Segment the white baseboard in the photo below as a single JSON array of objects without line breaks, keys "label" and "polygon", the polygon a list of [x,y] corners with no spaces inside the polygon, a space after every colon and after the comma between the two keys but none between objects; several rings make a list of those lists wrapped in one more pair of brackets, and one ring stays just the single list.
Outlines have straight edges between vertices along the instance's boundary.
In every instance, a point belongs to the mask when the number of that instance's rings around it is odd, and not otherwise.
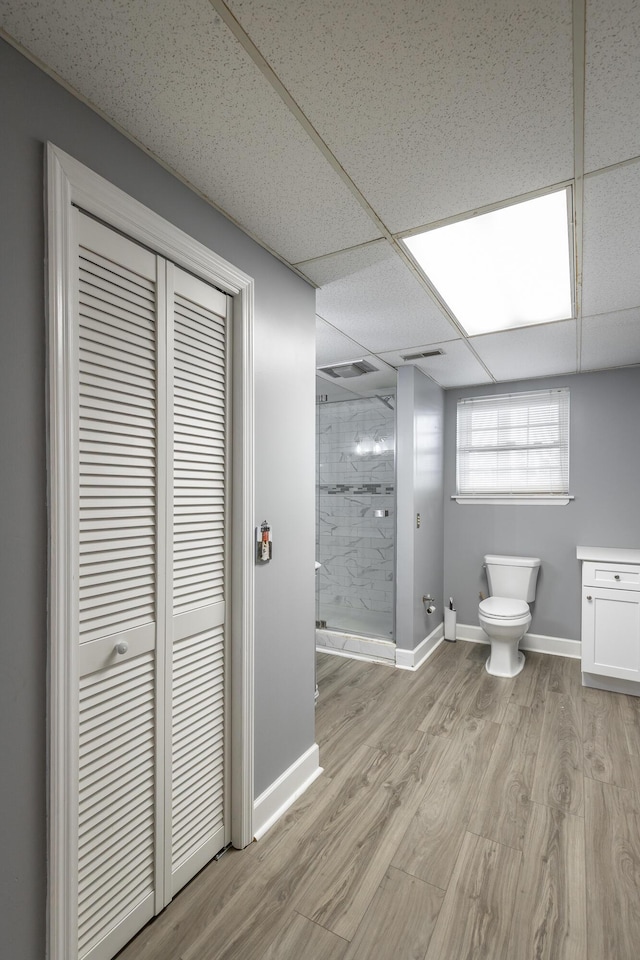
[{"label": "white baseboard", "polygon": [[635,696],[640,696],[640,682],[619,678],[609,677],[582,672],[582,685],[586,687],[607,691]]},{"label": "white baseboard", "polygon": [[423,664],[439,645],[443,640],[443,623],[441,622],[432,632],[419,643],[417,647],[412,650],[408,650],[399,648],[396,649],[396,667],[400,669],[412,670],[415,671]]},{"label": "white baseboard", "polygon": [[261,838],[267,831],[306,790],[323,771],[319,764],[319,746],[314,744],[303,754],[254,801],[253,810],[253,835],[256,840]]},{"label": "white baseboard", "polygon": [[[519,647],[523,651],[539,652],[552,655],[578,659],[581,657],[581,641],[527,633],[520,642]],[[474,625],[458,624],[456,630],[456,638],[460,640],[490,644],[489,638],[481,627]]]}]

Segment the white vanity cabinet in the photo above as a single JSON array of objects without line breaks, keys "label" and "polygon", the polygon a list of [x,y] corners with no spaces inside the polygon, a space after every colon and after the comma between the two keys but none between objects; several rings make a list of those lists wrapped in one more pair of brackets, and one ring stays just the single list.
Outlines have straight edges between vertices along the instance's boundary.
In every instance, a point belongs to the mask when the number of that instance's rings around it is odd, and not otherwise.
[{"label": "white vanity cabinet", "polygon": [[640,550],[578,547],[578,559],[582,559],[582,668],[584,685],[640,694]]}]

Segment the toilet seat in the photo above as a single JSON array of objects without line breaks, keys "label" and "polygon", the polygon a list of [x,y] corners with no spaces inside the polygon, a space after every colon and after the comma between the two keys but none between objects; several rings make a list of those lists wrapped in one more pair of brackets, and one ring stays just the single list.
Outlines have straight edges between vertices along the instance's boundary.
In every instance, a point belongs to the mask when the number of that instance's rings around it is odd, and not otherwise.
[{"label": "toilet seat", "polygon": [[516,599],[492,596],[487,598],[480,602],[479,607],[479,613],[484,616],[497,620],[517,620],[530,614],[529,606],[525,601]]}]

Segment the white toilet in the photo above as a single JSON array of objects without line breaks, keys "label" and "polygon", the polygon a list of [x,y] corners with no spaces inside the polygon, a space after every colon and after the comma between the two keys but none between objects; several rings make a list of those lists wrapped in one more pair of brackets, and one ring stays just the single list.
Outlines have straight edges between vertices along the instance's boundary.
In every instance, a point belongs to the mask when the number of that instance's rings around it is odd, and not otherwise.
[{"label": "white toilet", "polygon": [[489,555],[484,557],[490,595],[479,603],[479,623],[491,641],[491,652],[486,664],[487,673],[501,677],[515,677],[524,668],[525,656],[518,649],[519,642],[527,631],[531,622],[531,614],[528,604],[535,599],[537,577],[541,562],[539,558]]}]

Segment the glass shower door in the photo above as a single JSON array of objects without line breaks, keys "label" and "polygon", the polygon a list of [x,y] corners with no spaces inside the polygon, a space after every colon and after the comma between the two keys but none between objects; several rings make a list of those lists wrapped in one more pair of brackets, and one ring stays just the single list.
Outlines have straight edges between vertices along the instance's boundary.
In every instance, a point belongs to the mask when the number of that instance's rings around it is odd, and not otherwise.
[{"label": "glass shower door", "polygon": [[394,638],[395,524],[395,397],[389,396],[320,403],[318,407],[317,542],[317,558],[322,564],[317,577],[317,625],[332,631],[387,640]]}]

